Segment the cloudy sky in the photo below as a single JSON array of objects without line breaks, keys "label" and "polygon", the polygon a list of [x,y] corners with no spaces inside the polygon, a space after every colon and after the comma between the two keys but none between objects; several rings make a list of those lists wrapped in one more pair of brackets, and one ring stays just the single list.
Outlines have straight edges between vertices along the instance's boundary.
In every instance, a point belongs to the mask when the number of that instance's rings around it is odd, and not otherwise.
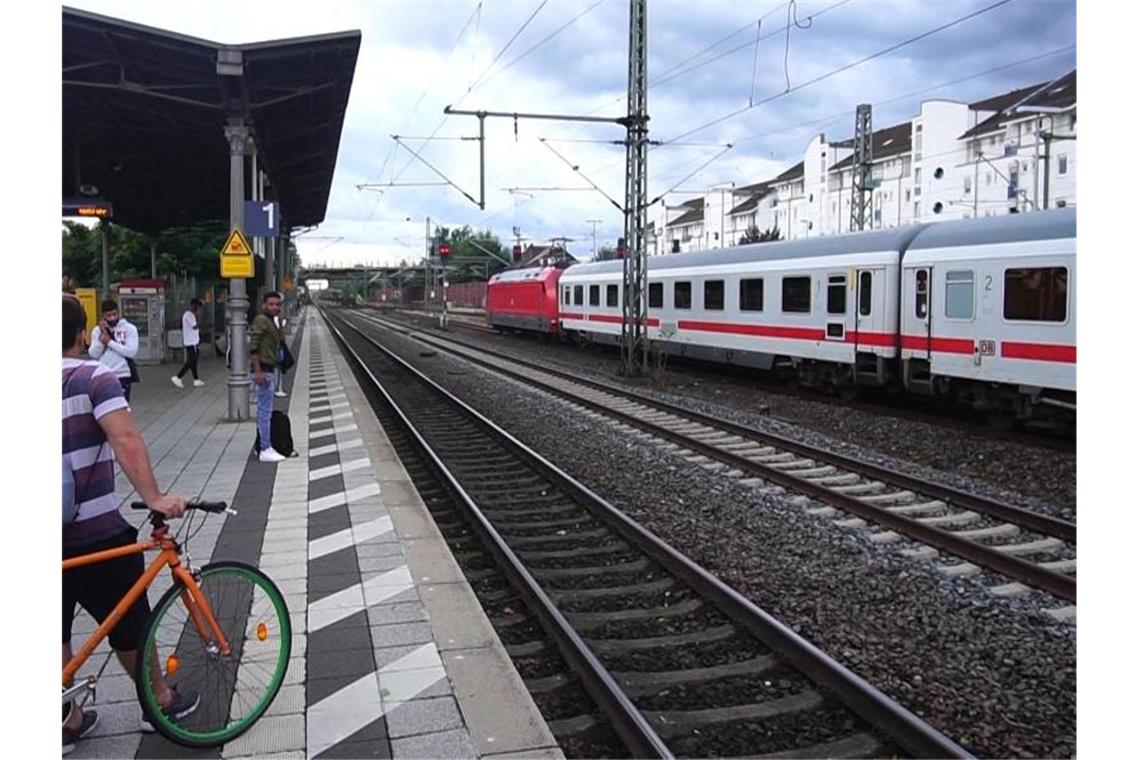
[{"label": "cloudy sky", "polygon": [[[615,241],[622,224],[620,212],[590,182],[621,203],[623,197],[624,147],[607,143],[625,136],[618,125],[519,120],[487,119],[486,211],[449,186],[357,188],[359,184],[439,182],[439,177],[390,138],[397,133],[456,186],[477,198],[479,183],[478,143],[452,139],[477,134],[476,118],[443,115],[444,106],[478,110],[622,116],[625,111],[629,6],[626,0],[460,0],[448,2],[224,2],[162,3],[121,0],[70,0],[69,6],[220,42],[237,43],[356,29],[363,35],[325,224],[297,241],[306,264],[394,263],[422,255],[426,217],[444,225],[489,228],[507,243],[515,226],[529,242],[568,236],[571,251],[589,256],[593,218],[599,245]],[[804,0],[796,3],[790,30],[788,1],[649,0],[650,138],[671,143],[649,151],[650,197],[675,188],[666,201],[673,206],[712,184],[734,182],[739,186],[770,178],[800,160],[806,144],[820,131],[834,141],[851,136],[856,103],[872,102],[877,127],[908,119],[926,97],[971,101],[1059,76],[1076,65],[1076,12],[1074,0]],[[981,10],[971,18],[828,77],[830,73]]]}]

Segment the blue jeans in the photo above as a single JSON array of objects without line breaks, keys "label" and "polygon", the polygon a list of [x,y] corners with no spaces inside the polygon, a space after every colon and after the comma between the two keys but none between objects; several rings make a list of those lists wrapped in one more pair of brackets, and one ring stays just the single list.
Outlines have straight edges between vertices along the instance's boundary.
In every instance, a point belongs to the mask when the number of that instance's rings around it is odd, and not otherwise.
[{"label": "blue jeans", "polygon": [[261,450],[263,451],[271,446],[270,423],[274,405],[274,379],[275,373],[268,370],[265,374],[267,381],[264,387],[253,381],[253,388],[256,395],[257,409],[257,429],[260,440]]}]

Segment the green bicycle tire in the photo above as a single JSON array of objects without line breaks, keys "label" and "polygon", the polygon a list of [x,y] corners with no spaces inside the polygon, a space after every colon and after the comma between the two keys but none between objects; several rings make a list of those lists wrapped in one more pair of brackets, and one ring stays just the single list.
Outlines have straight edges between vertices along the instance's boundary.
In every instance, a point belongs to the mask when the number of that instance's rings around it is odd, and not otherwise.
[{"label": "green bicycle tire", "polygon": [[[269,628],[277,633],[280,649],[274,658],[267,683],[252,702],[252,707],[236,719],[227,716],[225,726],[205,730],[192,727],[193,716],[189,716],[185,725],[167,716],[161,709],[147,669],[151,657],[167,654],[159,651],[158,633],[172,611],[185,609],[180,602],[184,584],[177,583],[165,592],[156,606],[147,624],[144,641],[136,667],[136,692],[145,716],[160,734],[179,745],[196,748],[216,747],[233,740],[251,728],[266,711],[282,685],[289,662],[292,640],[291,620],[283,595],[271,579],[257,568],[238,562],[217,562],[200,569],[199,585],[219,617],[224,617],[218,600],[211,598],[213,581],[230,580],[249,589],[251,602],[255,590],[260,592],[270,611]],[[179,643],[202,642],[197,636],[187,637],[190,627],[184,624]],[[225,634],[232,639],[233,625],[228,626],[219,618]],[[240,642],[231,640],[231,646],[242,648],[238,656],[245,651],[245,639]],[[199,712],[204,706],[209,696],[200,692]],[[235,681],[241,661],[236,661],[232,667]],[[239,616],[242,602],[237,602]]]}]

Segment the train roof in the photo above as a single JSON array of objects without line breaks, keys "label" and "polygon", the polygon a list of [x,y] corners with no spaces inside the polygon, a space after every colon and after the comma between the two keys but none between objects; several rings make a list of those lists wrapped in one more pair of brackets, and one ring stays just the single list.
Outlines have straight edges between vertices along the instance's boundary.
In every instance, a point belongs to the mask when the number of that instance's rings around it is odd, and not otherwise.
[{"label": "train roof", "polygon": [[1076,237],[1076,211],[1073,207],[1021,214],[1015,214],[976,219],[947,221],[929,225],[923,228],[907,250],[913,251],[938,248],[1066,238]]},{"label": "train roof", "polygon": [[[898,256],[923,228],[922,225],[786,241],[740,245],[730,248],[648,257],[649,270],[745,263],[760,261],[822,257],[859,253],[894,252]],[[567,270],[566,275],[594,275],[621,271],[624,265],[621,260],[576,264]]]},{"label": "train roof", "polygon": [[533,267],[514,269],[507,269],[495,274],[490,278],[489,282],[516,282],[530,280],[542,279],[551,271],[555,272],[560,271],[555,267],[550,266],[546,267]]}]

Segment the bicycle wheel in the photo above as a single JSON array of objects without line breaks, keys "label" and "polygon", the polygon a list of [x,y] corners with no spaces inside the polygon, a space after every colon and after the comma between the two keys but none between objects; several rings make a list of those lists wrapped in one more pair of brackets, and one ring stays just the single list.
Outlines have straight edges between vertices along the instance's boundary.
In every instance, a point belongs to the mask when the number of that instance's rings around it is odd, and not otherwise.
[{"label": "bicycle wheel", "polygon": [[[282,595],[270,578],[254,567],[233,561],[208,565],[200,571],[199,586],[231,650],[223,656],[206,621],[183,584],[177,583],[162,596],[148,623],[136,679],[138,697],[146,718],[162,735],[179,744],[191,747],[214,747],[232,740],[250,728],[263,714],[281,687],[289,661],[292,635],[289,615]],[[181,694],[198,693],[200,700],[195,711],[176,720],[161,710],[153,674],[157,672]]]}]

